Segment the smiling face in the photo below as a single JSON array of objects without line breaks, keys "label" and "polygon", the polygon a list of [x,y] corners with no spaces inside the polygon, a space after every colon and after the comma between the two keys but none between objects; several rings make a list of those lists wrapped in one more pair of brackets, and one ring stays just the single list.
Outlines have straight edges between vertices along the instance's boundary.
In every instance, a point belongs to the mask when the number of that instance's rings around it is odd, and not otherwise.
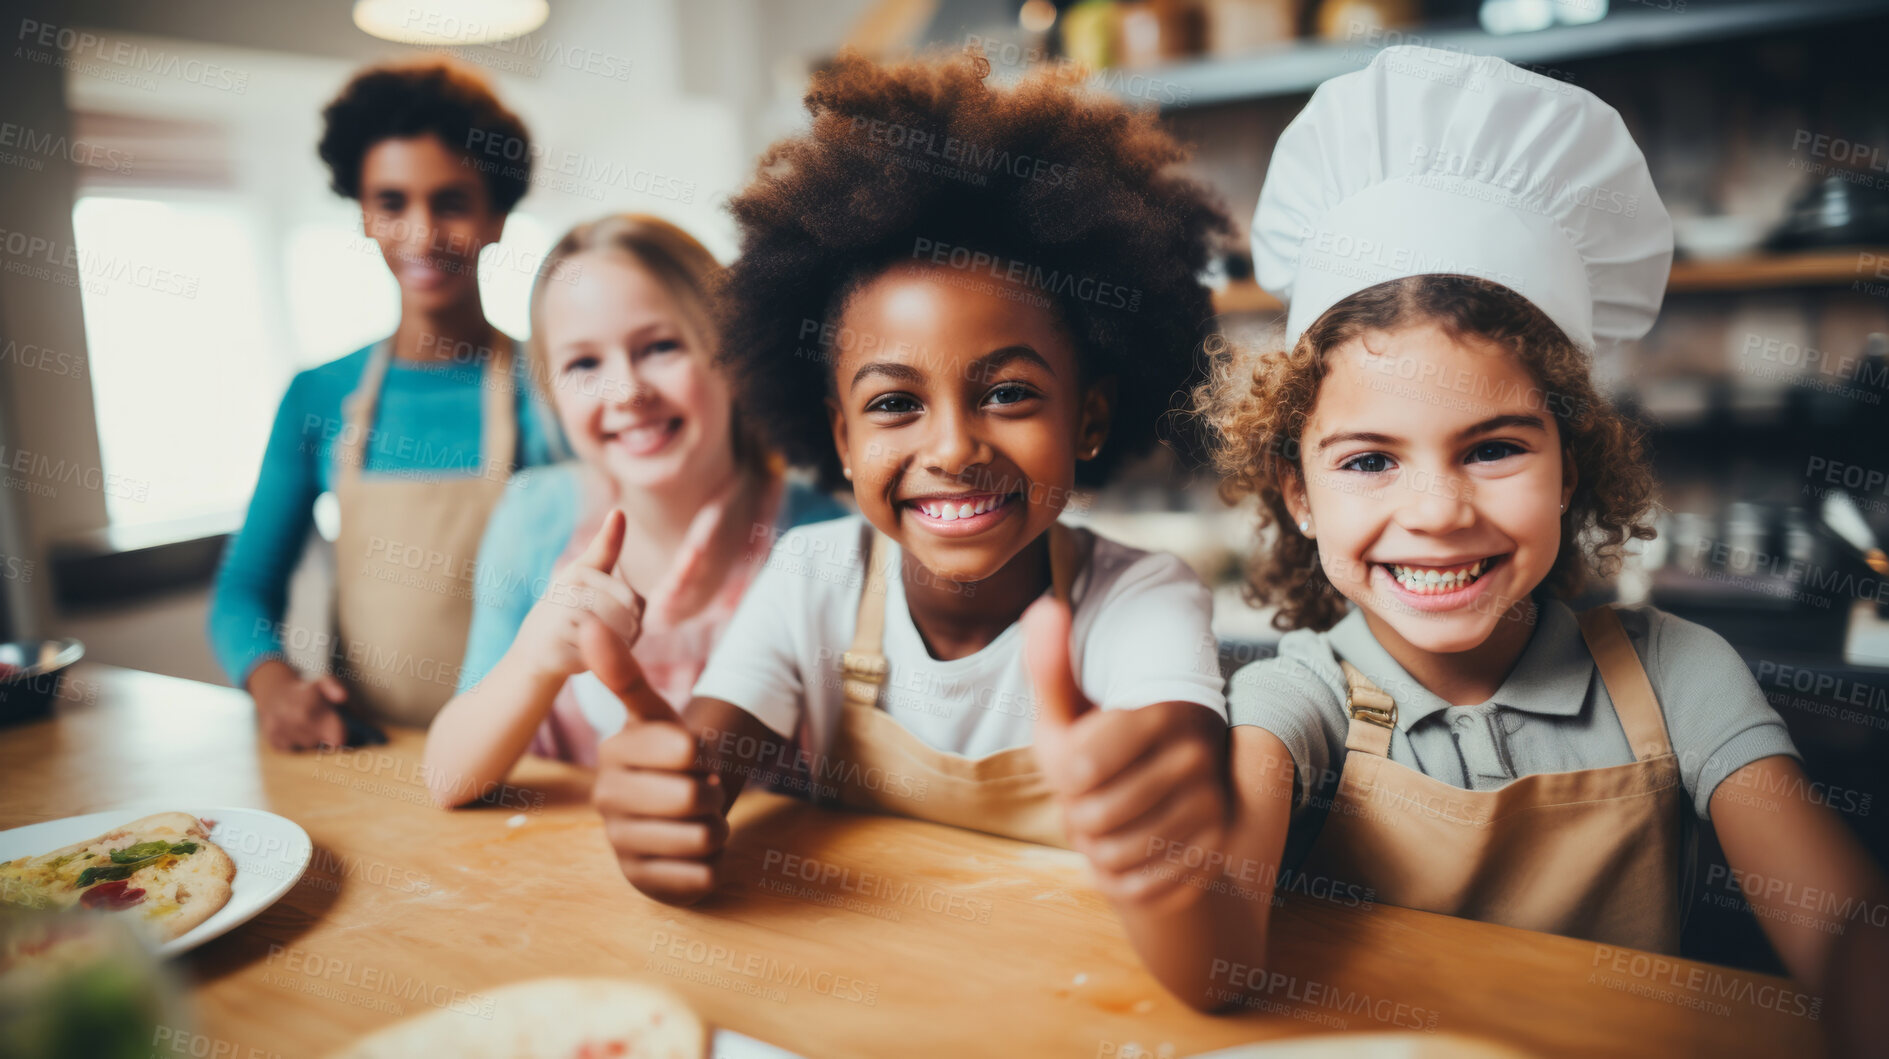
[{"label": "smiling face", "polygon": [[561,274],[570,278],[545,284],[538,314],[553,405],[576,454],[627,489],[656,490],[679,484],[723,480],[733,469],[732,394],[668,289],[649,272],[623,254],[586,252],[571,256]]},{"label": "smiling face", "polygon": [[488,189],[477,171],[461,164],[463,159],[434,135],[380,141],[367,151],[361,165],[360,197],[364,232],[378,244],[384,260],[401,288],[403,306],[410,311],[435,312],[477,297],[477,262],[481,248],[500,239],[506,216],[492,207]]},{"label": "smiling face", "polygon": [[[953,582],[979,582],[997,573],[1055,522],[1074,485],[1075,463],[1101,446],[1107,431],[1109,408],[1105,384],[1085,385],[1074,343],[1053,310],[1009,297],[997,282],[964,284],[962,274],[945,268],[906,266],[884,272],[851,296],[839,321],[840,333],[858,340],[838,343],[833,366],[834,398],[830,408],[834,439],[862,514],[932,573]],[[1041,297],[1023,287],[1008,292],[1019,297]]]},{"label": "smiling face", "polygon": [[[1364,610],[1375,634],[1396,656],[1399,644],[1440,655],[1482,647],[1552,569],[1561,545],[1561,511],[1576,484],[1549,401],[1517,357],[1493,343],[1428,324],[1364,335],[1332,351],[1312,415],[1300,437],[1301,479],[1287,476],[1287,503],[1296,521],[1309,522],[1323,570],[1337,590]],[[1526,637],[1522,621],[1508,623]]]}]

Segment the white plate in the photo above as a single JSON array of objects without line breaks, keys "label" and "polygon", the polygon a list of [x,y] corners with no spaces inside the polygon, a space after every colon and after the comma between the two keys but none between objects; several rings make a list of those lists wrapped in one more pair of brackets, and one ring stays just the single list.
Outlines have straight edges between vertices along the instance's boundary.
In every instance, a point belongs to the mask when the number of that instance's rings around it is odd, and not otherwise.
[{"label": "white plate", "polygon": [[[1190,1059],[1531,1059],[1531,1054],[1498,1042],[1450,1033],[1368,1032],[1351,1031],[1258,1042],[1194,1055]],[[1150,1057],[1157,1053],[1142,1051],[1139,1055]]]},{"label": "white plate", "polygon": [[277,901],[299,881],[312,857],[312,841],[299,825],[285,817],[259,809],[234,807],[177,809],[173,806],[155,804],[64,818],[0,832],[0,861],[39,855],[104,833],[156,812],[185,811],[212,823],[210,838],[230,855],[236,869],[228,902],[212,916],[185,933],[155,948],[156,955],[166,957],[192,949],[245,923]]},{"label": "white plate", "polygon": [[727,1029],[712,1029],[709,1055],[714,1059],[804,1059],[795,1053]]}]

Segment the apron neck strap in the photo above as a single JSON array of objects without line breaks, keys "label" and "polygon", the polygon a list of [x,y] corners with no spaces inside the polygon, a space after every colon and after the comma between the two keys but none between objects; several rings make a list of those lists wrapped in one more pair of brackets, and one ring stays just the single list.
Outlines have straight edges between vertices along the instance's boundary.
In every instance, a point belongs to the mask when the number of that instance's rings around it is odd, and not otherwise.
[{"label": "apron neck strap", "polygon": [[1341,660],[1341,666],[1347,681],[1345,708],[1349,717],[1346,744],[1348,750],[1359,751],[1378,757],[1387,757],[1396,716],[1396,707],[1393,698],[1381,690],[1350,662]]},{"label": "apron neck strap", "polygon": [[338,475],[346,480],[358,477],[363,464],[367,437],[375,420],[380,392],[392,358],[393,336],[389,337],[371,348],[368,359],[356,388],[344,402],[343,427],[334,456]]},{"label": "apron neck strap", "polygon": [[[501,481],[509,476],[517,443],[513,372],[514,340],[501,332],[482,374],[481,435],[479,454],[484,473]],[[392,358],[393,336],[373,346],[359,383],[344,405],[344,426],[335,453],[338,476],[350,479],[358,477],[363,466],[366,443],[376,417],[378,401]]]},{"label": "apron neck strap", "polygon": [[493,353],[484,370],[482,377],[483,406],[480,457],[487,474],[496,480],[502,481],[509,477],[517,445],[515,378],[513,373],[514,343],[508,335],[499,332],[499,339],[494,344]]},{"label": "apron neck strap", "polygon": [[1613,607],[1605,604],[1588,609],[1578,617],[1581,630],[1636,759],[1641,761],[1672,754],[1662,712],[1645,671]]},{"label": "apron neck strap", "polygon": [[[1662,714],[1648,678],[1613,608],[1602,604],[1579,615],[1582,635],[1593,657],[1636,760],[1642,761],[1672,754]],[[1350,662],[1340,660],[1347,682],[1346,710],[1349,716],[1346,747],[1378,756],[1387,756],[1396,716],[1395,702]]]},{"label": "apron neck strap", "polygon": [[879,689],[887,676],[888,664],[882,651],[887,585],[887,569],[893,560],[884,535],[872,528],[865,560],[866,578],[857,612],[855,632],[851,646],[841,658],[843,698],[847,704],[871,709],[876,705]]},{"label": "apron neck strap", "polygon": [[[883,651],[887,582],[896,558],[891,541],[874,528],[867,547],[865,583],[859,605],[853,642],[841,658],[843,696],[848,704],[875,709],[879,690],[889,670]],[[1072,605],[1073,584],[1083,565],[1082,551],[1073,531],[1058,521],[1048,531],[1053,593],[1067,605]]]}]

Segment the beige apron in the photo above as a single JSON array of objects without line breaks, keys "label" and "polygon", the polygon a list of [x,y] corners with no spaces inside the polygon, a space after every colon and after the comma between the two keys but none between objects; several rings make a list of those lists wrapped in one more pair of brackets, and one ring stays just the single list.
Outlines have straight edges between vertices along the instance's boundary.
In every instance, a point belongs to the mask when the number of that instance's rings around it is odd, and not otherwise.
[{"label": "beige apron", "polygon": [[1580,615],[1581,629],[1636,760],[1612,767],[1523,776],[1497,790],[1469,792],[1388,759],[1396,704],[1347,661],[1342,664],[1349,682],[1347,754],[1330,811],[1306,862],[1305,871],[1373,888],[1380,902],[1623,946],[1674,954],[1679,942],[1678,864],[1683,788],[1657,699],[1614,610],[1602,605]]},{"label": "beige apron", "polygon": [[470,622],[476,557],[488,516],[506,489],[516,445],[511,339],[503,337],[483,372],[479,473],[427,478],[393,475],[362,476],[364,453],[392,352],[391,338],[375,347],[345,413],[346,425],[336,449],[335,492],[340,508],[340,529],[335,545],[336,636],[335,669],[359,711],[378,722],[425,726],[454,692]]},{"label": "beige apron", "polygon": [[[854,641],[841,660],[844,703],[837,730],[828,749],[825,775],[836,777],[841,805],[886,812],[1068,849],[1060,808],[1028,744],[976,759],[932,748],[877,706],[878,695],[888,671],[883,645],[889,543],[875,530],[866,561],[867,576],[859,607]],[[1084,560],[1073,532],[1058,522],[1049,531],[1053,592],[1066,603],[1070,602],[1070,588]]]}]

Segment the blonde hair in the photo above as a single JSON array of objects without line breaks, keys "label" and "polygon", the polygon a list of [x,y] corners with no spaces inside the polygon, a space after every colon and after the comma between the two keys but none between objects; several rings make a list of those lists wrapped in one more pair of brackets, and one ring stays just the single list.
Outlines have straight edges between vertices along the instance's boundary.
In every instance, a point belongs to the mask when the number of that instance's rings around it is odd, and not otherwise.
[{"label": "blonde hair", "polygon": [[[550,283],[570,281],[570,259],[584,253],[615,254],[643,270],[667,292],[681,312],[681,325],[687,338],[711,369],[719,371],[720,337],[713,300],[724,279],[724,269],[707,248],[681,228],[656,216],[621,212],[574,226],[554,245],[540,265],[530,297],[531,336],[526,346],[531,379],[548,402],[554,401],[543,314],[544,298]],[[732,440],[736,461],[745,471],[760,472],[772,467],[770,454],[754,426],[736,404],[731,408]]]},{"label": "blonde hair", "polygon": [[1365,333],[1432,321],[1455,335],[1476,335],[1493,342],[1515,355],[1545,392],[1544,406],[1558,421],[1562,446],[1576,469],[1576,485],[1561,521],[1561,548],[1541,587],[1565,599],[1577,593],[1589,573],[1607,575],[1617,567],[1627,541],[1654,537],[1645,520],[1654,507],[1654,483],[1639,430],[1602,397],[1591,382],[1591,359],[1535,306],[1506,287],[1465,276],[1423,275],[1386,282],[1352,295],[1331,308],[1298,339],[1294,349],[1249,358],[1221,343],[1210,380],[1195,389],[1194,403],[1209,432],[1221,497],[1231,504],[1250,496],[1258,500],[1257,530],[1282,527],[1269,547],[1263,544],[1248,564],[1245,595],[1253,605],[1279,604],[1272,623],[1279,629],[1328,629],[1343,616],[1347,602],[1323,572],[1315,541],[1293,530],[1286,499],[1289,478],[1302,479],[1299,445],[1334,350]]}]

